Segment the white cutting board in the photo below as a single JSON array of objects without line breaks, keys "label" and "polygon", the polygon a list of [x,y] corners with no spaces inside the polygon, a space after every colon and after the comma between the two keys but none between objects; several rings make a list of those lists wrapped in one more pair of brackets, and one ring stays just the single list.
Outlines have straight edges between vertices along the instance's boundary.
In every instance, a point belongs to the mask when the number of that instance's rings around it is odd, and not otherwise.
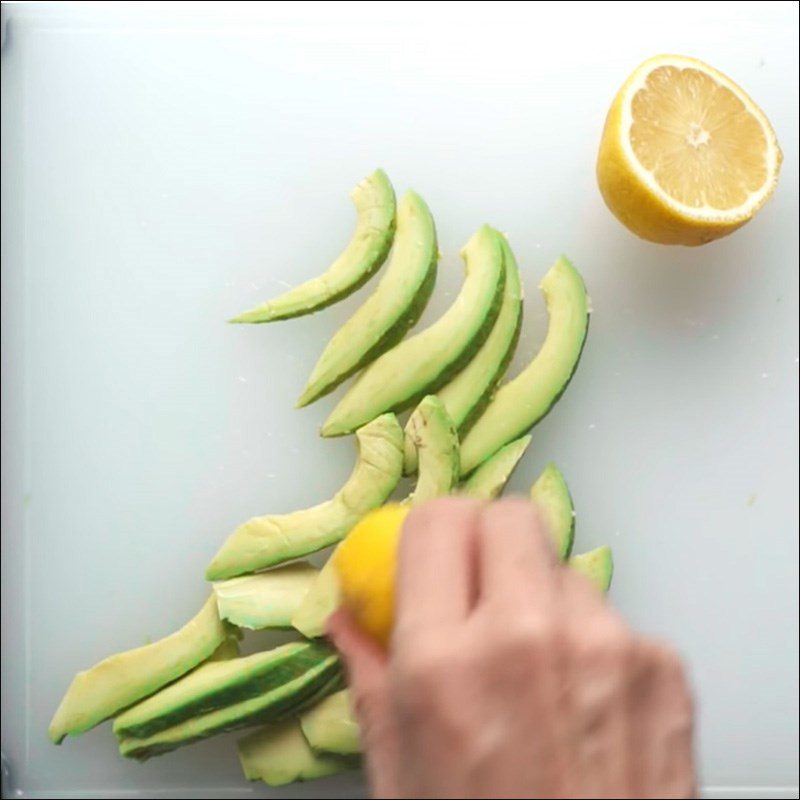
[{"label": "white cutting board", "polygon": [[[547,323],[536,284],[558,253],[567,252],[585,276],[595,307],[584,359],[568,392],[536,433],[511,488],[524,493],[547,460],[557,460],[571,485],[579,514],[576,550],[611,543],[617,567],[611,598],[633,625],[674,641],[689,661],[698,699],[701,778],[713,796],[792,797],[798,782],[797,451],[798,321],[798,31],[796,3],[762,4],[349,4],[135,8],[4,6],[3,93],[3,746],[20,797],[167,796],[349,797],[361,785],[354,776],[274,791],[244,784],[230,735],[140,765],[119,759],[108,725],[56,748],[46,741],[46,725],[73,673],[107,655],[167,634],[193,614],[206,594],[201,571],[228,532],[251,514],[299,509],[330,496],[351,470],[352,441],[324,441],[315,434],[333,400],[297,412],[292,406],[323,344],[373,287],[316,316],[266,327],[227,326],[224,319],[324,269],[349,238],[354,219],[347,192],[361,177],[382,165],[400,193],[414,186],[435,213],[443,259],[427,322],[442,312],[462,278],[458,249],[483,221],[507,231],[523,271],[528,305],[516,367],[533,354]],[[663,50],[697,55],[731,75],[761,104],[777,130],[785,158],[778,193],[754,222],[729,238],[699,249],[660,247],[634,239],[607,211],[595,186],[594,161],[605,112],[623,78],[644,58]]]}]

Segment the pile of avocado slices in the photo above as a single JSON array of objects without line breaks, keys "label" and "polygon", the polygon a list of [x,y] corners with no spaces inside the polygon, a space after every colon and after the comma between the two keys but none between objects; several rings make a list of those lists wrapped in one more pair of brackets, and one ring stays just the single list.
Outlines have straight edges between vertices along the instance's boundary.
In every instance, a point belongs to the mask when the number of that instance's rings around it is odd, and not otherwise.
[{"label": "pile of avocado slices", "polygon": [[[439,252],[432,214],[421,196],[409,190],[398,203],[387,175],[379,169],[362,181],[351,194],[357,213],[356,230],[344,251],[323,274],[231,320],[236,323],[267,323],[313,313],[345,298],[368,281],[392,254],[374,291],[325,346],[296,404],[301,407],[320,399],[358,372],[357,377],[323,423],[322,437],[355,434],[358,456],[350,478],[330,500],[289,514],[268,514],[247,520],[229,535],[205,571],[212,590],[199,612],[178,631],[156,642],[106,658],[73,679],[51,721],[48,734],[56,745],[111,718],[122,756],[142,761],[226,731],[256,728],[237,744],[244,777],[274,785],[319,778],[359,766],[360,735],[337,652],[324,640],[326,622],[341,600],[331,557],[320,570],[302,558],[339,543],[366,513],[386,502],[404,475],[415,476],[415,487],[404,502],[414,505],[444,495],[459,494],[486,500],[498,498],[531,442],[530,429],[543,419],[565,391],[578,364],[588,331],[589,300],[581,275],[563,255],[547,272],[540,284],[550,319],[543,346],[515,378],[502,382],[519,340],[524,298],[518,266],[506,237],[488,225],[481,226],[460,251],[466,267],[462,287],[448,310],[430,326],[410,335],[431,297],[436,281]],[[614,569],[610,547],[572,556],[575,528],[573,501],[561,471],[551,462],[530,488],[560,558],[606,592]],[[294,629],[298,640],[247,656],[240,655],[239,643],[246,630]],[[396,415],[411,410],[403,427]]]}]

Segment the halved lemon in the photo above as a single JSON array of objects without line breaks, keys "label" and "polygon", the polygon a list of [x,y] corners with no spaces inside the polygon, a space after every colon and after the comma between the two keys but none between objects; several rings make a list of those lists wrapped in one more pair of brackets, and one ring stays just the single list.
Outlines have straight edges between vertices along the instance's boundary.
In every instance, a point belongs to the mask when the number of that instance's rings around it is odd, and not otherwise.
[{"label": "halved lemon", "polygon": [[612,212],[635,234],[652,241],[669,244],[700,245],[731,233],[750,219],[772,194],[777,182],[782,156],[773,128],[760,108],[728,77],[699,60],[679,55],[660,55],[646,61],[634,71],[616,95],[607,117],[597,161],[597,177],[602,196]]}]

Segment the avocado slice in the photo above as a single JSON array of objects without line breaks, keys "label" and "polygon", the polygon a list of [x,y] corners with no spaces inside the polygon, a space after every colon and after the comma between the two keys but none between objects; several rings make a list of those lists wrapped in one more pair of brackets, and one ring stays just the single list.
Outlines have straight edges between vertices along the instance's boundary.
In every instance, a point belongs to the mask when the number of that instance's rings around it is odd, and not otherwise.
[{"label": "avocado slice", "polygon": [[212,593],[197,615],[178,631],[154,643],[108,657],[88,670],[80,672],[74,678],[53,717],[48,730],[50,740],[59,745],[66,736],[81,734],[123,709],[155,692],[191,670],[210,656],[226,639],[229,629],[218,616],[216,602]]},{"label": "avocado slice", "polygon": [[441,399],[434,395],[427,395],[419,404],[409,419],[406,429],[406,435],[413,445],[418,456],[419,466],[419,478],[414,491],[408,500],[415,506],[433,498],[449,494],[458,483],[459,475],[459,443],[456,428]]},{"label": "avocado slice", "polygon": [[[435,497],[450,494],[458,481],[458,437],[454,426],[440,400],[432,394],[423,399],[409,420],[409,429],[419,451],[419,473],[415,490],[405,502],[418,504]],[[290,620],[292,625],[306,637],[313,638],[324,635],[327,620],[340,604],[341,595],[332,555],[322,568]]]},{"label": "avocado slice", "polygon": [[292,626],[306,637],[311,639],[323,636],[328,619],[339,606],[341,601],[341,590],[332,555],[324,565],[291,619]]},{"label": "avocado slice", "polygon": [[307,674],[336,655],[331,649],[319,642],[291,642],[273,649],[246,657],[208,663],[119,715],[113,725],[114,734],[120,737],[146,738],[194,717],[228,707],[240,702],[269,693]]},{"label": "avocado slice", "polygon": [[291,626],[291,616],[299,605],[318,573],[317,569],[307,562],[303,561],[285,565],[265,572],[233,578],[213,584],[220,617],[239,627],[251,629],[286,628]]},{"label": "avocado slice", "polygon": [[241,739],[238,744],[239,757],[245,777],[251,781],[260,780],[271,786],[280,786],[297,781],[313,780],[354,768],[358,764],[357,760],[314,751],[304,737],[297,720],[288,720],[280,724],[267,726]]},{"label": "avocado slice", "polygon": [[461,253],[466,263],[466,277],[456,300],[440,319],[421,332],[401,342],[369,365],[339,402],[322,427],[322,436],[337,436],[349,433],[385,411],[400,411],[414,404],[427,394],[432,394],[462,368],[486,339],[499,311],[505,275],[500,239],[489,226],[484,225],[469,241]]},{"label": "avocado slice", "polygon": [[[518,267],[512,251],[505,237],[495,231],[503,253],[505,280],[501,305],[497,318],[486,340],[468,364],[446,385],[438,390],[437,394],[462,436],[479,416],[488,403],[497,384],[505,373],[516,348],[522,323],[522,290]],[[404,474],[413,474],[416,470],[416,449],[406,428]]]},{"label": "avocado slice", "polygon": [[340,755],[354,755],[361,752],[359,727],[353,712],[350,691],[346,689],[329,696],[300,716],[300,725],[304,736],[313,750]]},{"label": "avocado slice", "polygon": [[206,661],[202,662],[194,671],[201,669],[206,664],[215,662],[224,661],[239,657],[240,653],[239,646],[239,641],[241,634],[234,628],[235,632],[227,636],[223,642]]},{"label": "avocado slice", "polygon": [[343,688],[343,678],[337,656],[329,655],[310,667],[307,672],[269,691],[187,719],[177,724],[144,738],[124,736],[119,739],[119,751],[121,755],[139,760],[144,760],[221,733],[295,717],[328,695]]},{"label": "avocado slice", "polygon": [[462,440],[461,453],[461,474],[467,475],[505,444],[525,433],[545,416],[565,390],[578,364],[588,330],[589,316],[589,299],[581,276],[571,263],[562,255],[546,274],[540,285],[547,305],[550,319],[545,341],[535,358],[513,379],[501,386],[485,410]]},{"label": "avocado slice", "polygon": [[613,573],[613,561],[611,548],[607,546],[602,546],[587,552],[571,557],[568,562],[569,566],[582,575],[586,576],[601,592],[607,592],[611,584]]},{"label": "avocado slice", "polygon": [[391,246],[395,222],[395,194],[387,175],[379,169],[362,181],[352,190],[351,195],[358,216],[356,229],[347,247],[324,273],[230,320],[234,323],[264,323],[306,315],[326,307],[346,297],[365,283],[383,263]]},{"label": "avocado slice", "polygon": [[560,559],[564,561],[569,555],[573,546],[575,526],[575,513],[571,496],[563,476],[555,464],[549,463],[531,487],[530,496],[537,506],[542,516],[548,532],[555,546]]},{"label": "avocado slice", "polygon": [[531,435],[526,435],[504,446],[477,468],[461,486],[458,493],[483,500],[493,500],[501,494],[506,484],[532,439]]},{"label": "avocado slice", "polygon": [[298,407],[306,406],[328,393],[353,374],[399,342],[408,330],[414,326],[427,305],[435,284],[437,259],[436,233],[433,218],[424,200],[413,191],[408,191],[400,202],[397,211],[397,228],[390,263],[375,291],[333,337],[323,351],[298,402]]},{"label": "avocado slice", "polygon": [[341,540],[366,512],[382,504],[395,488],[402,471],[402,431],[394,414],[385,414],[360,428],[356,433],[359,450],[358,461],[348,481],[332,499],[311,508],[287,514],[256,517],[243,524],[229,537],[206,570],[206,579],[215,581],[273,566],[313,552]]}]

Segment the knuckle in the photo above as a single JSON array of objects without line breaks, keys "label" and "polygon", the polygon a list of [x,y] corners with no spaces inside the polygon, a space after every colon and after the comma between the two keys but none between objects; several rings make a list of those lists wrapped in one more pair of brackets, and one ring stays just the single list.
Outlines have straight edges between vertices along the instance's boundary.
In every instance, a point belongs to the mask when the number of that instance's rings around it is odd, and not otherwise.
[{"label": "knuckle", "polygon": [[533,615],[516,619],[501,630],[501,648],[505,656],[523,659],[530,661],[537,661],[544,655],[553,652],[561,646],[561,639],[558,627],[554,620],[545,616]]}]

